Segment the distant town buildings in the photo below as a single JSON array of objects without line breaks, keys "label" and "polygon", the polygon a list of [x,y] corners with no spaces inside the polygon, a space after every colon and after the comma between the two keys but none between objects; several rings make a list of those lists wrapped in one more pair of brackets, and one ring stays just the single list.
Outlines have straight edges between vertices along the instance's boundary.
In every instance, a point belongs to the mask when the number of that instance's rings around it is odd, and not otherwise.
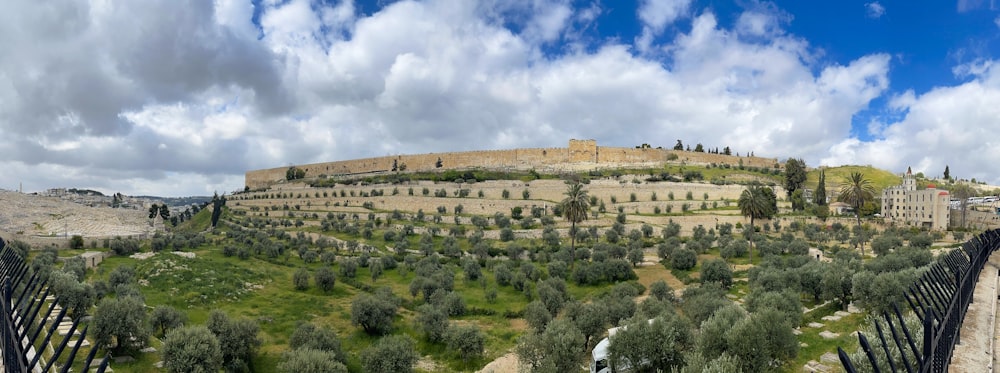
[{"label": "distant town buildings", "polygon": [[149,199],[132,197],[123,195],[111,196],[106,196],[98,192],[84,189],[67,188],[53,188],[34,194],[45,197],[51,197],[91,207],[110,207],[130,209],[145,209],[155,202]]},{"label": "distant town buildings", "polygon": [[933,185],[929,185],[924,189],[918,189],[915,178],[910,168],[908,168],[901,185],[894,186],[884,189],[882,193],[882,206],[881,213],[887,222],[907,225],[936,230],[947,230],[950,219],[950,193],[945,190],[939,190]]}]

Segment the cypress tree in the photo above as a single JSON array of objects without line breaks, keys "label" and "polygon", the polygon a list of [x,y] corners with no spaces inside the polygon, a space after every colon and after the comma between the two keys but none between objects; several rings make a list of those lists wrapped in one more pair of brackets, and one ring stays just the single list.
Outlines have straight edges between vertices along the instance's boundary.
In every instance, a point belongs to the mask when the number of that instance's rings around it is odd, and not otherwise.
[{"label": "cypress tree", "polygon": [[815,191],[813,201],[818,205],[823,206],[827,205],[826,197],[825,182],[825,171],[821,169],[820,173],[818,186]]}]

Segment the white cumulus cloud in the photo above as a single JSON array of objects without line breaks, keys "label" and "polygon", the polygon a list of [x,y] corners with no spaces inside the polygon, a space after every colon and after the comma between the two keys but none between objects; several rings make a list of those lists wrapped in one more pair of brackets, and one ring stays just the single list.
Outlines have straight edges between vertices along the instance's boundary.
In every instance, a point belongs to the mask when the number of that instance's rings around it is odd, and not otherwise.
[{"label": "white cumulus cloud", "polygon": [[[319,3],[299,0],[262,2],[257,10],[247,1],[150,0],[139,3],[15,0],[10,11],[0,13],[0,47],[9,52],[0,61],[0,168],[11,183],[23,181],[29,191],[60,186],[86,187],[129,194],[191,195],[242,189],[243,172],[250,169],[394,154],[527,147],[565,146],[568,138],[596,138],[604,146],[631,146],[643,143],[670,147],[676,140],[764,156],[805,158],[808,164],[871,163],[895,170],[908,164],[944,169],[938,159],[948,159],[953,174],[974,176],[978,166],[999,162],[988,152],[998,99],[995,68],[985,61],[955,69],[970,80],[961,85],[893,96],[890,105],[900,118],[876,118],[869,127],[877,140],[865,141],[851,137],[852,118],[889,90],[890,56],[871,53],[843,63],[824,61],[807,41],[782,29],[788,18],[769,8],[741,12],[732,25],[721,25],[712,10],[697,10],[690,0],[642,1],[636,12],[643,28],[636,40],[587,41],[582,29],[600,26],[604,3],[592,2],[578,9],[569,1],[528,0],[471,2],[459,0],[399,1],[363,15],[350,0]],[[951,148],[983,152],[978,156],[940,150]],[[680,19],[691,20],[659,40]]]},{"label": "white cumulus cloud", "polygon": [[877,19],[881,17],[885,14],[886,10],[884,6],[876,1],[874,2],[870,2],[865,4],[866,12],[867,17]]}]

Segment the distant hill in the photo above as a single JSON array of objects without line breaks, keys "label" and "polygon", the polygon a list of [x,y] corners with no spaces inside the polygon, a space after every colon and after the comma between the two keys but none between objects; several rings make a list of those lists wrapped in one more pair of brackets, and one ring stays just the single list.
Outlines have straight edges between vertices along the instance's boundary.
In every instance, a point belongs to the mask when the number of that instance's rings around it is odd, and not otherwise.
[{"label": "distant hill", "polygon": [[140,198],[161,201],[169,206],[173,207],[188,206],[192,204],[199,204],[199,205],[210,202],[213,198],[210,196],[200,196],[178,197],[169,197],[147,196],[135,196],[135,198]]},{"label": "distant hill", "polygon": [[[902,178],[898,175],[888,171],[868,166],[845,165],[847,166],[825,167],[826,185],[827,194],[834,197],[844,183],[853,172],[861,172],[867,179],[871,181],[874,188],[879,194],[885,188],[891,186],[898,185],[902,182]],[[806,188],[814,190],[818,184],[820,168],[809,170],[807,177]]]}]

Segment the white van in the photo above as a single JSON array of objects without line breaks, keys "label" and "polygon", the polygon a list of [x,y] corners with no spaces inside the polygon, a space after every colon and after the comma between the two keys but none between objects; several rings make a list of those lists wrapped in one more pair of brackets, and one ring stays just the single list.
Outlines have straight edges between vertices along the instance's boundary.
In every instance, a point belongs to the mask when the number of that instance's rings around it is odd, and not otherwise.
[{"label": "white van", "polygon": [[[617,331],[626,329],[627,325],[608,329],[608,337],[601,339],[592,351],[592,357],[590,363],[590,373],[611,373],[612,371],[624,373],[631,372],[632,368],[626,364],[623,366],[616,366],[613,371],[611,367],[609,357],[610,338],[614,336]],[[655,319],[650,319],[646,322],[651,325],[652,325]]]},{"label": "white van", "polygon": [[608,338],[604,338],[596,345],[592,352],[592,358],[590,364],[590,373],[610,373],[611,370],[608,358],[608,348],[610,343]]}]

